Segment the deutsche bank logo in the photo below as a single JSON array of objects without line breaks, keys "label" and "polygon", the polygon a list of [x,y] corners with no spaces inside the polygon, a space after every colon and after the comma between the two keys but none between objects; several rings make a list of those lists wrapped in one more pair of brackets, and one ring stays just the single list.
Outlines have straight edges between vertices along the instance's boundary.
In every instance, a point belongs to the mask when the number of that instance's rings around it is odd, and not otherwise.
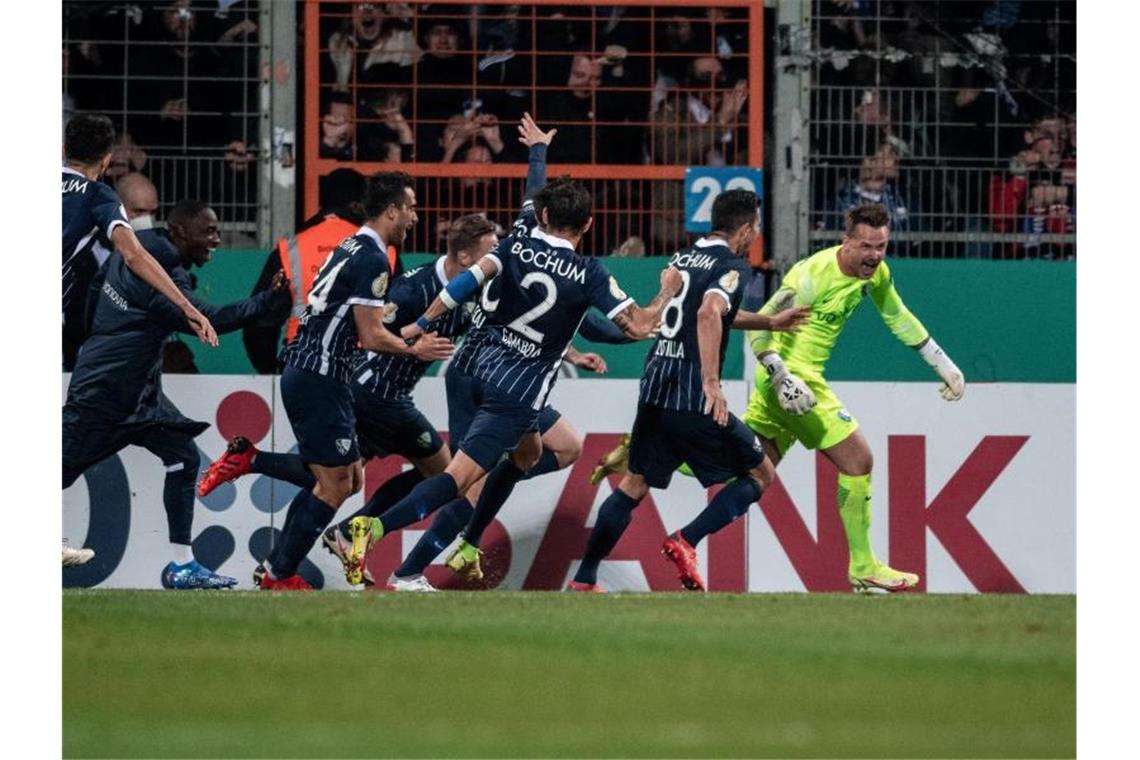
[{"label": "deutsche bank logo", "polygon": [[762,199],[763,195],[763,170],[749,167],[687,167],[685,177],[685,228],[687,232],[708,233],[711,229],[711,210],[716,197],[724,190],[741,189],[753,191]]}]

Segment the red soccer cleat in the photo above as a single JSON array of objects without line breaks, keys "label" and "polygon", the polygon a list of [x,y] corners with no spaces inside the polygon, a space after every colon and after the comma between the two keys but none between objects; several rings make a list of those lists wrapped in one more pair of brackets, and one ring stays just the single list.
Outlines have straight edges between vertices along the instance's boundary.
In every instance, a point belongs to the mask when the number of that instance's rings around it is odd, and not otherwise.
[{"label": "red soccer cleat", "polygon": [[276,579],[270,576],[263,565],[259,564],[254,571],[253,578],[255,585],[264,590],[307,591],[313,590],[312,586],[300,576],[295,574],[282,579]]},{"label": "red soccer cleat", "polygon": [[198,493],[199,497],[205,497],[219,486],[250,472],[252,461],[258,451],[249,440],[241,436],[235,436],[227,446],[224,454],[210,464],[198,485]]},{"label": "red soccer cleat", "polygon": [[692,591],[706,591],[704,582],[697,568],[697,556],[694,548],[681,536],[680,532],[676,532],[665,540],[662,547],[662,554],[676,565],[679,572],[679,578],[686,589]]},{"label": "red soccer cleat", "polygon": [[568,584],[566,588],[567,591],[575,592],[596,593],[607,593],[604,589],[597,584],[588,584],[571,580]]}]

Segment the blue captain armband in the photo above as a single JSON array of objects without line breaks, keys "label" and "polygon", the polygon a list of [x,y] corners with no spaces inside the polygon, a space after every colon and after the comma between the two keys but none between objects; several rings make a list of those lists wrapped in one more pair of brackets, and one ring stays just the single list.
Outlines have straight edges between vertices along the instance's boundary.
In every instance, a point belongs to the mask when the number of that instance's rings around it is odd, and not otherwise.
[{"label": "blue captain armband", "polygon": [[482,285],[485,279],[485,274],[477,263],[452,280],[439,294],[441,300],[450,311],[474,294]]}]

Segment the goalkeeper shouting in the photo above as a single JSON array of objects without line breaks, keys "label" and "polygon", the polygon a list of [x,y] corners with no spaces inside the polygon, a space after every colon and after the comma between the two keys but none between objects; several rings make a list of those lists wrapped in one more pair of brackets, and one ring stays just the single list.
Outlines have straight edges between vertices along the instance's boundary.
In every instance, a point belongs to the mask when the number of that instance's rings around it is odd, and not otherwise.
[{"label": "goalkeeper shouting", "polygon": [[[917,574],[897,571],[877,559],[870,546],[872,452],[856,421],[825,382],[823,368],[844,326],[867,294],[890,330],[901,342],[917,351],[942,379],[941,396],[953,402],[961,398],[965,390],[964,376],[900,299],[884,259],[889,239],[889,216],[883,205],[866,204],[847,212],[842,245],[821,250],[791,267],[778,290],[759,312],[768,316],[792,306],[811,305],[812,317],[798,332],[748,332],[750,344],[759,361],[756,371],[755,387],[742,420],[759,436],[766,455],[777,465],[796,440],[809,449],[819,449],[839,470],[837,502],[849,547],[849,581],[857,592],[875,588],[896,592],[917,586]],[[611,452],[595,472],[598,479],[625,463],[618,452]]]}]

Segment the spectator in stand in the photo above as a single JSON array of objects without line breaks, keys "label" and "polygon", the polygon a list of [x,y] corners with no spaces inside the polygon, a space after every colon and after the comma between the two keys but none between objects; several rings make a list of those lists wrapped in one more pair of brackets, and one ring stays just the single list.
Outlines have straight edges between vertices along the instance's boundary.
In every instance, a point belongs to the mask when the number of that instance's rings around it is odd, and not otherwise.
[{"label": "spectator in stand", "polygon": [[[724,90],[723,68],[717,58],[709,56],[691,60],[685,88],[671,89],[651,115],[650,158],[657,164],[724,166],[729,158],[733,164],[744,165],[747,160],[743,146],[733,133],[748,95],[747,82],[741,79],[730,89]],[[677,182],[654,182],[653,186],[651,234],[656,252],[674,251],[685,243],[682,186]]]},{"label": "spectator in stand", "polygon": [[[433,145],[438,142],[446,120],[457,112],[466,112],[469,117],[474,115],[481,105],[472,95],[474,84],[474,67],[464,25],[459,19],[444,17],[436,18],[420,15],[419,25],[425,52],[416,69],[417,84],[415,112],[416,145]],[[456,14],[463,6],[441,6],[446,13]]]},{"label": "spectator in stand", "polygon": [[408,3],[384,3],[358,2],[353,5],[351,17],[328,36],[329,59],[332,71],[322,61],[322,82],[334,78],[336,90],[347,91],[354,78],[357,83],[402,84],[412,82],[412,68],[422,57],[423,51],[417,43],[412,28],[415,11]]},{"label": "spectator in stand", "polygon": [[563,85],[566,89],[543,93],[536,101],[537,120],[551,127],[558,129],[562,137],[559,141],[558,162],[563,163],[590,163],[594,161],[594,147],[600,142],[596,135],[595,118],[595,93],[602,80],[602,62],[583,50],[571,56]]},{"label": "spectator in stand", "polygon": [[505,149],[505,144],[501,136],[501,130],[498,118],[492,114],[480,114],[476,116],[468,116],[458,114],[449,118],[439,141],[442,154],[438,160],[442,163],[449,163],[468,146],[478,142],[484,146],[491,157],[488,162],[502,155]]},{"label": "spectator in stand", "polygon": [[408,90],[392,88],[376,91],[362,99],[358,131],[358,159],[364,161],[397,162],[410,162],[415,160],[414,136],[404,114],[410,97]]},{"label": "spectator in stand", "polygon": [[[1043,229],[1047,226],[1056,229],[1072,227],[1067,179],[1075,179],[1075,163],[1068,172],[1063,165],[1064,137],[1066,130],[1062,121],[1056,117],[1036,120],[1030,128],[1023,131],[1023,149],[1012,157],[1006,174],[994,174],[991,178],[989,192],[989,206],[991,226],[994,232],[1009,233],[1025,230],[1026,226]],[[995,256],[999,258],[1022,258],[1026,253],[1019,243],[997,244]],[[1028,212],[1033,221],[1019,220],[1023,212]],[[1055,206],[1055,213],[1050,213],[1049,206]],[[1053,222],[1044,221],[1049,217],[1055,217]],[[1036,194],[1029,198],[1031,187]],[[1064,193],[1049,188],[1063,189]]]},{"label": "spectator in stand", "polygon": [[[846,211],[870,203],[881,204],[889,215],[891,233],[911,231],[915,229],[914,219],[915,209],[903,195],[898,186],[899,170],[899,157],[890,145],[884,144],[872,154],[865,157],[861,162],[857,182],[849,182],[838,190],[830,209],[834,217],[827,223],[817,225],[821,228],[835,229],[841,226]],[[892,239],[892,255],[905,256],[914,251],[911,243]]]},{"label": "spectator in stand", "polygon": [[319,154],[321,158],[330,158],[342,161],[351,161],[354,157],[354,146],[355,128],[353,102],[347,93],[334,92],[327,97],[326,104],[321,120],[321,139]]},{"label": "spectator in stand", "polygon": [[129,132],[120,133],[112,149],[112,157],[111,162],[105,174],[105,178],[110,182],[115,182],[127,175],[134,172],[141,172],[145,169],[147,162],[147,153],[137,145]]}]

